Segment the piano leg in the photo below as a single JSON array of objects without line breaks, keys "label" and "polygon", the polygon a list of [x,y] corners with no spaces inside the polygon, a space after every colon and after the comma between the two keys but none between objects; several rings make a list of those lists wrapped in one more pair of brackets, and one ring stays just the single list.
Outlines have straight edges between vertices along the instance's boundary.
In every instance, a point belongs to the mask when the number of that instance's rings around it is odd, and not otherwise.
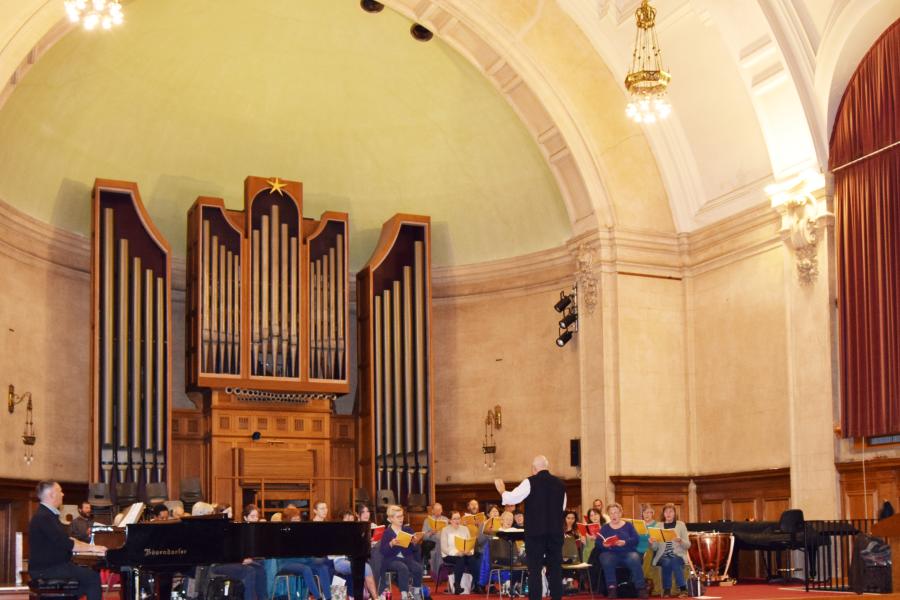
[{"label": "piano leg", "polygon": [[172,589],[173,577],[172,573],[163,572],[156,574],[156,595],[155,597],[161,600],[170,600],[172,593]]},{"label": "piano leg", "polygon": [[120,574],[121,578],[121,600],[139,600],[140,586],[139,587],[140,570],[127,567],[123,567]]},{"label": "piano leg", "polygon": [[352,556],[350,557],[351,565],[351,570],[352,586],[355,598],[362,598],[365,590],[365,582],[364,584],[365,573],[366,557]]}]

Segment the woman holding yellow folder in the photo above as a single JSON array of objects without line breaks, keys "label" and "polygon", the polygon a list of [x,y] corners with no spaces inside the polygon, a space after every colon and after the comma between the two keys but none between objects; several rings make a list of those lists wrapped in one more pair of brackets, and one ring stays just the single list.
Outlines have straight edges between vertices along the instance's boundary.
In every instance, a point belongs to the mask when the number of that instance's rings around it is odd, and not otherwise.
[{"label": "woman holding yellow folder", "polygon": [[453,594],[462,594],[461,580],[464,573],[468,572],[473,578],[473,584],[477,583],[479,574],[479,558],[475,553],[475,539],[471,537],[469,528],[461,525],[460,512],[452,511],[449,523],[441,532],[441,554],[444,562],[453,566],[454,579]]},{"label": "woman holding yellow folder", "polygon": [[421,537],[415,535],[410,527],[404,525],[404,510],[401,506],[391,505],[386,510],[386,514],[389,525],[385,530],[379,544],[379,551],[381,555],[381,562],[379,580],[383,581],[385,572],[394,570],[397,574],[397,583],[401,593],[401,599],[422,600],[422,588],[423,567],[419,544]]},{"label": "woman holding yellow folder", "polygon": [[655,552],[653,564],[661,567],[663,596],[669,596],[673,574],[679,589],[678,597],[688,597],[684,574],[685,557],[690,544],[687,528],[683,521],[678,520],[675,505],[670,503],[664,506],[662,513],[663,521],[657,525],[664,531],[673,529],[675,536],[666,535],[663,541],[652,540],[652,546]]}]

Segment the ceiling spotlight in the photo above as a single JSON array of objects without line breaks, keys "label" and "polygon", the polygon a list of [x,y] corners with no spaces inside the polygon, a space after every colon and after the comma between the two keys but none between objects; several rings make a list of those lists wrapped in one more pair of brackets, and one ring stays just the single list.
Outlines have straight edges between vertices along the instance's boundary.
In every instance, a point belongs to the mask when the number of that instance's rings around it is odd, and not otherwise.
[{"label": "ceiling spotlight", "polygon": [[573,300],[572,294],[566,295],[562,292],[560,292],[560,299],[555,303],[554,308],[557,312],[562,312],[570,305]]},{"label": "ceiling spotlight", "polygon": [[559,321],[559,329],[566,329],[577,321],[578,317],[576,312],[570,312]]},{"label": "ceiling spotlight", "polygon": [[361,0],[360,5],[363,10],[370,13],[378,13],[382,11],[384,7],[384,5],[376,0]]},{"label": "ceiling spotlight", "polygon": [[560,334],[556,341],[557,346],[562,347],[566,345],[571,339],[573,335],[572,331],[567,330]]},{"label": "ceiling spotlight", "polygon": [[432,39],[433,33],[425,27],[415,22],[410,29],[410,33],[415,40],[420,41],[426,42]]}]

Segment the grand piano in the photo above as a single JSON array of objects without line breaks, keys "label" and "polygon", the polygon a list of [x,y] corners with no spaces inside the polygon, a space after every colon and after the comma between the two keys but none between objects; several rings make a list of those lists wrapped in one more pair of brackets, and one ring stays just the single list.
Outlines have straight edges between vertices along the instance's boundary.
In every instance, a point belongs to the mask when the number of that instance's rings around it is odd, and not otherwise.
[{"label": "grand piano", "polygon": [[365,564],[370,552],[370,524],[366,522],[234,523],[223,517],[185,518],[181,520],[132,524],[116,531],[95,533],[94,542],[108,548],[106,556],[94,565],[122,572],[122,600],[139,599],[140,589],[138,582],[141,574],[153,574],[162,581],[170,580],[173,573],[189,573],[195,566],[241,562],[245,558],[283,558],[307,556],[345,555],[351,560],[353,589],[362,591]]}]

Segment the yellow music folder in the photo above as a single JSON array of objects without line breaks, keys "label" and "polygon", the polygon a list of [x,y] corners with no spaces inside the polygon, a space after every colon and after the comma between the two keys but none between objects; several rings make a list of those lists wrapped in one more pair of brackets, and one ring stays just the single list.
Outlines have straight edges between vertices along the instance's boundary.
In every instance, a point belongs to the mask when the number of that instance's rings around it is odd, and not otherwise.
[{"label": "yellow music folder", "polygon": [[474,524],[467,524],[466,526],[469,531],[470,535],[470,538],[474,538],[473,539],[477,538],[479,531],[478,525]]},{"label": "yellow music folder", "polygon": [[636,531],[640,535],[648,535],[648,528],[646,522],[641,519],[624,519],[632,524]]},{"label": "yellow music folder", "polygon": [[501,529],[502,525],[501,519],[498,517],[489,518],[485,521],[483,529],[484,533],[493,533]]},{"label": "yellow music folder", "polygon": [[396,536],[396,541],[395,545],[406,548],[409,546],[413,539],[413,535],[401,530]]},{"label": "yellow music folder", "polygon": [[459,536],[454,536],[454,543],[457,550],[460,554],[469,554],[474,552],[476,541],[475,539],[466,539]]},{"label": "yellow music folder", "polygon": [[468,525],[471,524],[480,525],[486,521],[486,517],[484,512],[480,512],[473,515],[471,514],[466,514],[462,516],[461,520],[462,524]]},{"label": "yellow music folder", "polygon": [[447,521],[434,519],[433,517],[427,517],[426,522],[431,530],[435,532],[440,532],[443,528],[447,526],[448,522]]},{"label": "yellow music folder", "polygon": [[663,543],[673,541],[678,538],[675,529],[667,529],[651,527],[647,529],[652,541]]}]

